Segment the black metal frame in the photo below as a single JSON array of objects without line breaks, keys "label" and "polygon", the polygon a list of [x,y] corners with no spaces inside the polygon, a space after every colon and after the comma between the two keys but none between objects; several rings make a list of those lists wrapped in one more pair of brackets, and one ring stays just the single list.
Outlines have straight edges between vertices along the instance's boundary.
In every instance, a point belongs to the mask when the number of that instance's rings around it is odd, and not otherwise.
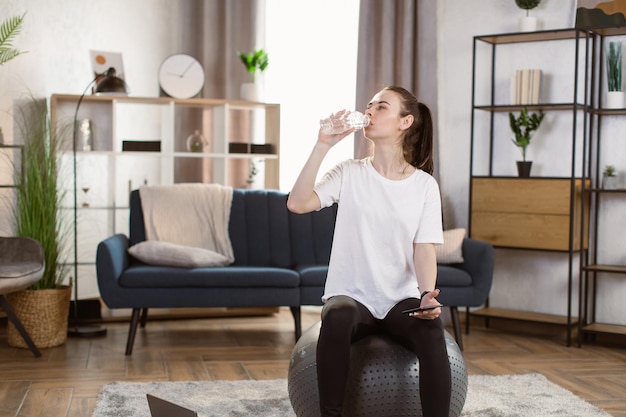
[{"label": "black metal frame", "polygon": [[[576,219],[574,215],[578,200],[582,212],[583,200],[576,199],[576,184],[579,179],[576,177],[577,157],[576,153],[578,131],[577,126],[579,112],[583,111],[583,147],[585,146],[588,129],[587,104],[590,92],[589,61],[590,43],[591,37],[589,32],[578,29],[560,29],[526,33],[515,33],[475,36],[473,42],[472,91],[470,158],[469,210],[468,215],[469,222],[467,235],[472,236],[471,224],[474,169],[475,125],[475,111],[488,111],[490,115],[489,126],[489,159],[488,176],[493,177],[494,118],[496,113],[520,110],[525,107],[531,110],[572,111],[572,154],[571,173],[569,177],[562,177],[570,179],[570,212],[569,237],[568,260],[567,338],[567,346],[571,345],[573,327],[580,326],[580,319],[572,316],[573,290],[574,256],[579,253],[574,244]],[[571,103],[557,103],[526,105],[499,105],[495,104],[496,72],[496,54],[497,46],[506,44],[554,41],[560,40],[575,40],[575,46],[573,99]],[[490,103],[486,105],[476,105],[476,83],[477,71],[476,67],[478,42],[483,42],[491,45],[491,80]],[[581,59],[579,54],[581,38],[585,43],[584,103],[580,103],[578,98],[579,70]],[[582,238],[579,245],[581,249],[585,247],[585,242]],[[584,190],[584,174],[582,180]]]}]

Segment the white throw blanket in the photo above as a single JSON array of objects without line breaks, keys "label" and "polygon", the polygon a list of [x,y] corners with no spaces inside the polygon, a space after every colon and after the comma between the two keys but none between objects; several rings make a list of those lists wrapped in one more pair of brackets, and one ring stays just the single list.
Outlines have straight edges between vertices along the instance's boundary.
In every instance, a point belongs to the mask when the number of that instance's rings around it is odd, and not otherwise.
[{"label": "white throw blanket", "polygon": [[139,191],[141,199],[147,240],[163,241],[185,246],[207,249],[222,254],[231,262],[235,259],[228,232],[228,228],[233,192],[233,188],[216,184],[191,183],[186,184],[146,186],[140,187]]}]

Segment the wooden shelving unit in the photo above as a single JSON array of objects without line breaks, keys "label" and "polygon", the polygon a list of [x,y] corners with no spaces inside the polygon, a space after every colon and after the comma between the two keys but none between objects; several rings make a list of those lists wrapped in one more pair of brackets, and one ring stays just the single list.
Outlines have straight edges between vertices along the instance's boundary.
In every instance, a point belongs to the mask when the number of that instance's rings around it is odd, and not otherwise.
[{"label": "wooden shelving unit", "polygon": [[[573,314],[574,286],[574,273],[578,268],[575,257],[582,248],[586,247],[587,233],[582,217],[588,212],[588,199],[583,193],[585,179],[580,177],[577,170],[580,137],[584,134],[579,127],[578,121],[587,118],[586,91],[587,68],[584,64],[587,56],[580,51],[589,51],[591,39],[586,32],[575,29],[565,29],[522,33],[495,34],[474,37],[473,50],[472,107],[471,129],[469,233],[470,237],[489,242],[500,249],[561,252],[569,264],[567,276],[549,278],[565,280],[567,306],[562,315],[546,314],[490,307],[488,302],[486,307],[472,312],[473,316],[546,323],[565,326],[567,346],[571,344],[573,330],[579,323],[577,315]],[[571,153],[571,169],[557,177],[541,177],[521,178],[503,175],[494,168],[496,123],[506,117],[506,113],[522,110],[549,112],[557,117],[566,116],[572,119],[570,140],[562,142],[562,147]],[[509,44],[508,53],[515,56],[522,43],[525,47],[556,48],[565,46],[572,56],[571,78],[567,84],[571,101],[557,100],[536,104],[512,105],[502,90],[505,85],[508,89],[510,73],[500,73],[498,65],[507,65],[497,58],[500,48]],[[484,119],[486,112],[489,122],[477,123],[478,116]],[[481,159],[475,157],[476,148],[481,149]],[[478,169],[476,159],[482,164]]]},{"label": "wooden shelving unit", "polygon": [[[611,224],[623,216],[626,209],[626,189],[602,189],[602,171],[606,164],[624,162],[613,160],[613,155],[616,151],[615,146],[626,147],[622,140],[626,112],[626,108],[611,109],[603,107],[603,93],[606,89],[605,82],[604,54],[606,42],[615,39],[624,42],[626,35],[626,27],[590,30],[589,35],[593,40],[593,60],[590,64],[592,70],[589,106],[590,122],[584,145],[585,152],[583,176],[589,180],[584,183],[591,186],[583,188],[583,192],[591,201],[588,214],[585,218],[590,235],[588,250],[581,251],[581,270],[579,312],[578,346],[581,346],[585,337],[603,333],[621,335],[626,335],[626,325],[611,324],[598,322],[597,315],[597,304],[601,302],[599,286],[603,279],[623,279],[626,285],[626,262],[615,262],[619,257],[612,257],[601,249],[601,245],[610,246],[617,243],[607,236],[607,228],[601,225]],[[614,208],[610,210],[611,201]],[[618,247],[625,248],[622,243]]]},{"label": "wooden shelving unit", "polygon": [[[74,149],[72,125],[80,95],[54,94],[50,99],[52,127],[67,136],[61,161],[65,198],[63,205],[63,214],[74,228],[74,239],[66,264],[75,271],[79,299],[99,296],[96,277],[95,258],[98,242],[115,233],[128,234],[129,192],[144,184],[157,185],[195,182],[214,183],[240,188],[246,187],[272,189],[279,189],[280,104],[218,99],[177,99],[166,97],[132,97],[109,95],[88,95],[82,99],[76,119],[90,119],[92,128],[92,144],[90,150]],[[192,152],[187,148],[186,139],[197,130],[204,136],[207,142],[202,152]],[[251,180],[252,164],[256,164],[253,185]]]}]

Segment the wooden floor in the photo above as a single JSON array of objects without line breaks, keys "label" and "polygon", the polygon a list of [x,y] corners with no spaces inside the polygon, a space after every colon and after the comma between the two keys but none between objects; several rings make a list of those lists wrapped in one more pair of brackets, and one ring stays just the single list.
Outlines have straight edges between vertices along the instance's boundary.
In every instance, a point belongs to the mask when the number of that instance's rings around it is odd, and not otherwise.
[{"label": "wooden floor", "polygon": [[[158,321],[149,322],[146,328],[138,331],[133,356],[125,357],[124,352],[128,327],[126,323],[107,323],[107,337],[89,339],[69,338],[63,346],[43,350],[43,358],[35,359],[29,351],[7,347],[6,325],[0,325],[0,417],[88,417],[92,414],[99,390],[105,384],[117,381],[241,380],[286,378],[289,360],[294,342],[292,318],[288,309],[282,309],[272,316]],[[506,374],[539,373],[616,417],[626,417],[626,340],[598,340],[584,344],[582,348],[565,346],[563,329],[553,327],[525,326],[511,321],[498,323],[493,319],[489,328],[485,328],[482,321],[474,318],[469,335],[464,335],[464,356],[469,374]],[[303,312],[303,329],[313,324],[319,319],[319,307],[306,307]]]}]

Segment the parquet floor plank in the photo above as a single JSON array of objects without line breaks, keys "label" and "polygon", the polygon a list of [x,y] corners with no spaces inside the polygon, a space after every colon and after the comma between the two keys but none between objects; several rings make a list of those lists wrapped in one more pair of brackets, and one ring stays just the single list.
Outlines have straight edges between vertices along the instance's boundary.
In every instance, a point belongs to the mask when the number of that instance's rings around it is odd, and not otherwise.
[{"label": "parquet floor plank", "polygon": [[[294,344],[293,319],[289,310],[283,307],[277,314],[257,317],[229,317],[176,320],[149,321],[146,327],[138,329],[133,355],[129,357],[124,355],[128,326],[127,322],[106,322],[107,336],[98,338],[71,338],[62,346],[42,350],[43,358],[35,359],[29,350],[8,347],[6,340],[6,325],[0,325],[0,417],[88,417],[93,413],[98,393],[103,385],[116,381],[234,380],[286,378],[290,359]],[[496,375],[537,372],[616,417],[626,417],[626,340],[586,342],[582,348],[565,346],[562,328],[510,325],[495,321],[487,328],[482,320],[472,321],[470,335],[464,335],[464,359],[469,373]],[[303,330],[318,322],[320,311],[318,307],[304,307],[303,312]]]}]

